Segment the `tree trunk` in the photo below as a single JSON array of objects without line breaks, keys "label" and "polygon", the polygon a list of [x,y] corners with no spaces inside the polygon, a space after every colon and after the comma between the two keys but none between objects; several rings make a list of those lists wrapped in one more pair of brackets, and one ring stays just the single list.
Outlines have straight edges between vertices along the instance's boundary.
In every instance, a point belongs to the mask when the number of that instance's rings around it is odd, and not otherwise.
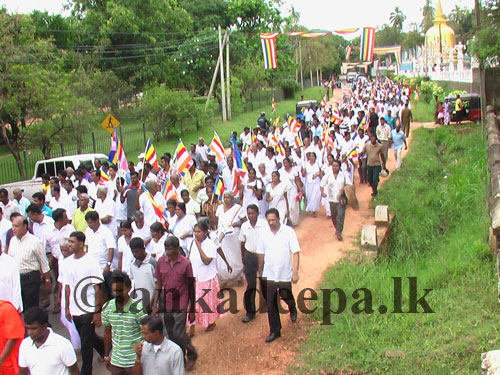
[{"label": "tree trunk", "polygon": [[0,124],[2,136],[10,152],[16,161],[16,164],[18,168],[20,175],[23,180],[27,178],[25,175],[19,150],[17,149],[16,145],[12,144],[9,138],[8,133],[6,128],[6,124],[2,121],[0,121]]}]

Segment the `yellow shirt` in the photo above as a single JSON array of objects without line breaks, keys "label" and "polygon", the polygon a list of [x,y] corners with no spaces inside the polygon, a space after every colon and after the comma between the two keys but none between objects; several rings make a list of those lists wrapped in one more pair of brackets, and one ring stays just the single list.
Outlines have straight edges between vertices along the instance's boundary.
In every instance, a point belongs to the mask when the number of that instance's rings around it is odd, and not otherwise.
[{"label": "yellow shirt", "polygon": [[455,105],[455,111],[461,111],[462,109],[462,101],[460,98],[456,100]]},{"label": "yellow shirt", "polygon": [[85,219],[86,212],[87,213],[94,210],[89,206],[83,213],[80,209],[80,208],[76,209],[73,215],[72,223],[71,223],[77,232],[78,231],[84,232],[88,225]]},{"label": "yellow shirt", "polygon": [[195,192],[192,190],[197,186],[202,186],[204,183],[205,175],[203,171],[196,169],[193,175],[188,171],[182,179],[182,182],[188,187],[191,197],[194,201],[196,201],[198,193],[198,192],[202,187]]}]

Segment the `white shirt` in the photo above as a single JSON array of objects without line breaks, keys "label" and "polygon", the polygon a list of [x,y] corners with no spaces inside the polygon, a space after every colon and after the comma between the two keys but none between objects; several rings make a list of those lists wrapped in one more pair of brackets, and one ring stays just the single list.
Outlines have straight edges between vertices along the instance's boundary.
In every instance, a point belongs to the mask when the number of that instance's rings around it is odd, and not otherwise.
[{"label": "white shirt", "polygon": [[246,144],[251,145],[252,141],[251,142],[251,137],[252,135],[250,131],[248,134],[245,134],[244,132],[240,134],[240,138],[243,144]]},{"label": "white shirt", "polygon": [[142,228],[138,228],[135,222],[132,222],[132,232],[133,230],[132,238],[136,237],[140,237],[141,238],[145,241],[147,241],[151,239],[150,227],[144,223],[143,227]]},{"label": "white shirt", "polygon": [[255,253],[257,252],[258,239],[262,230],[268,228],[268,224],[267,221],[261,218],[258,218],[254,228],[249,221],[245,221],[241,226],[241,229],[239,235],[239,241],[245,244],[245,249],[250,252]]},{"label": "white shirt", "polygon": [[206,257],[213,259],[209,264],[204,264],[201,258],[200,252],[194,238],[193,238],[190,244],[187,249],[189,254],[189,259],[191,262],[193,270],[193,274],[197,281],[203,282],[215,278],[217,274],[216,261],[217,252],[217,248],[215,244],[210,238],[206,238],[201,244],[201,247]]},{"label": "white shirt", "polygon": [[17,262],[13,258],[3,252],[0,256],[0,300],[5,300],[11,302],[14,307],[19,311],[23,311],[22,297],[21,299],[20,277],[19,268]]},{"label": "white shirt", "polygon": [[73,216],[74,213],[77,208],[77,204],[78,198],[77,191],[74,189],[72,189],[71,192],[68,193],[69,205],[68,209],[67,210],[67,215],[70,220],[72,220]]},{"label": "white shirt", "polygon": [[19,348],[19,366],[28,368],[31,375],[70,375],[68,367],[74,365],[77,361],[76,355],[71,343],[69,340],[47,328],[49,330],[49,334],[45,342],[38,348],[37,348],[32,339],[28,336],[22,342]]},{"label": "white shirt", "polygon": [[86,228],[85,233],[86,238],[85,243],[87,246],[87,250],[88,254],[92,256],[97,260],[102,271],[107,264],[108,260],[108,253],[110,248],[115,249],[116,245],[112,234],[110,230],[101,224],[96,232],[95,232],[89,227]]},{"label": "white shirt", "polygon": [[[208,146],[204,144],[203,146],[197,145],[196,148],[196,155],[197,153],[202,161],[207,161]],[[199,165],[196,166],[199,167]]]},{"label": "white shirt", "polygon": [[50,270],[46,254],[44,250],[42,242],[35,236],[28,232],[20,239],[16,236],[12,237],[9,246],[9,251],[8,255],[13,257],[17,261],[19,268],[19,272],[22,274],[35,271],[42,271],[43,274]]},{"label": "white shirt", "polygon": [[3,216],[5,219],[10,220],[10,217],[12,213],[16,212],[20,212],[18,205],[13,201],[11,200],[10,199],[6,205],[2,202],[0,202],[0,207],[2,208]]},{"label": "white shirt", "polygon": [[[80,316],[89,313],[95,312],[95,290],[93,286],[104,282],[100,266],[96,259],[90,254],[86,253],[83,257],[76,259],[73,255],[67,258],[64,263],[64,267],[63,284],[70,286],[70,312],[72,316]],[[82,295],[86,290],[86,302],[83,302]]]},{"label": "white shirt", "polygon": [[157,260],[162,256],[165,254],[165,249],[164,245],[165,241],[170,235],[169,233],[165,233],[156,243],[154,239],[151,240],[146,248],[147,252],[153,256]]},{"label": "white shirt", "polygon": [[128,275],[130,271],[129,267],[131,263],[135,260],[131,249],[129,245],[126,241],[126,239],[124,235],[123,235],[119,237],[117,245],[117,249],[119,253],[122,253],[122,271],[127,273]]},{"label": "white shirt", "polygon": [[113,235],[113,237],[116,241],[117,227],[115,216],[115,202],[111,198],[107,197],[103,202],[101,199],[97,199],[96,203],[94,208],[96,212],[98,212],[100,219],[107,216],[111,216],[111,220],[109,223],[105,224],[101,222],[101,224],[108,228]]},{"label": "white shirt", "polygon": [[333,173],[328,173],[322,178],[320,186],[324,188],[324,190],[327,195],[329,202],[333,202],[338,203],[340,196],[340,191],[344,188],[347,183],[347,179],[343,172],[339,172],[337,176],[338,177],[334,177]]},{"label": "white shirt", "polygon": [[[44,236],[46,236],[51,232],[54,227],[54,220],[50,217],[45,214],[43,214],[44,217],[40,223],[34,222],[33,225],[33,234],[38,238],[45,244],[44,240]],[[50,253],[50,249],[49,251],[45,250]]]},{"label": "white shirt", "polygon": [[[50,202],[50,206],[53,211],[59,208],[60,208],[64,209],[67,213],[71,210],[70,209],[71,202],[65,189],[66,194],[62,194],[62,189],[58,200],[53,196]],[[68,218],[70,218],[69,214],[68,213]],[[75,208],[76,210],[76,205]]]},{"label": "white shirt", "polygon": [[69,238],[71,233],[75,231],[75,228],[71,224],[67,224],[59,230],[54,225],[52,231],[48,232],[46,237],[44,238],[46,242],[46,248],[49,247],[52,254],[55,258],[59,259],[62,255],[60,248],[60,240],[64,238]]},{"label": "white shirt", "polygon": [[233,165],[233,169],[229,169],[229,167],[225,167],[223,170],[222,175],[223,180],[226,190],[233,190],[234,180],[235,165],[234,167]]},{"label": "white shirt", "polygon": [[269,280],[276,281],[290,282],[292,277],[292,262],[291,255],[300,252],[300,248],[296,234],[293,228],[284,225],[280,225],[279,231],[275,234],[268,228],[263,229],[257,245],[257,254],[264,254],[264,267],[262,276]]},{"label": "white shirt", "polygon": [[201,210],[200,205],[200,204],[196,202],[192,199],[188,199],[190,200],[186,203],[186,214],[195,216],[195,214],[199,214]]},{"label": "white shirt", "polygon": [[[142,193],[139,198],[139,203],[141,210],[144,214],[144,219],[145,223],[148,227],[155,222],[160,220],[156,214],[152,203],[148,197],[146,193]],[[153,198],[156,203],[162,207],[166,207],[164,199],[160,192],[157,192]]]},{"label": "white shirt", "polygon": [[183,249],[186,249],[188,245],[192,238],[192,236],[181,239],[180,236],[188,234],[193,234],[193,230],[194,226],[197,222],[195,216],[185,214],[180,220],[176,220],[175,224],[171,228],[172,233],[179,239],[180,245]]},{"label": "white shirt", "polygon": [[4,252],[6,248],[6,238],[8,230],[12,228],[12,224],[9,220],[2,217],[0,219],[0,250],[1,248]]}]

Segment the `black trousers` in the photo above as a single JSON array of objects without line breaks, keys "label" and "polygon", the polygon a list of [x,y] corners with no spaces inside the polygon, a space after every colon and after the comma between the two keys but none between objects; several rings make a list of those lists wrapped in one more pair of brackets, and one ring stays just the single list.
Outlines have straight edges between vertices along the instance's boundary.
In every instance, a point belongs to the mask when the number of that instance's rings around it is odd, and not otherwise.
[{"label": "black trousers", "polygon": [[378,193],[378,191],[379,175],[382,169],[383,168],[380,165],[376,166],[369,166],[367,167],[368,177],[368,181],[372,189],[373,194],[376,196]]},{"label": "black trousers", "polygon": [[359,176],[360,180],[360,183],[366,183],[367,181],[367,159],[365,158],[361,158],[360,161],[360,166],[358,169]]},{"label": "black trousers", "polygon": [[268,312],[268,320],[271,333],[279,333],[281,329],[280,312],[278,304],[279,304],[278,296],[285,301],[290,311],[296,310],[296,303],[292,291],[292,286],[291,282],[280,282],[269,280],[262,278],[262,289],[267,306]]},{"label": "black trousers", "polygon": [[256,316],[256,307],[255,302],[257,282],[256,275],[257,277],[258,263],[258,255],[252,252],[246,251],[245,255],[244,264],[244,272],[247,284],[247,286],[244,295],[244,306],[247,315],[252,316]]},{"label": "black trousers", "polygon": [[93,314],[91,313],[72,317],[81,339],[81,346],[82,362],[81,375],[92,375],[93,355],[94,348],[101,356],[104,356],[104,344],[103,339],[98,336],[95,332],[95,327],[92,322]]},{"label": "black trousers", "polygon": [[164,319],[165,325],[169,338],[174,342],[181,347],[188,360],[195,361],[197,358],[197,352],[193,345],[192,346],[191,340],[186,331],[187,314],[186,310],[177,311],[173,311],[165,310]]},{"label": "black trousers", "polygon": [[331,214],[331,219],[334,226],[336,230],[336,235],[341,235],[343,230],[345,217],[346,206],[342,206],[339,202],[329,202]]},{"label": "black trousers", "polygon": [[39,271],[34,271],[23,274],[21,274],[20,278],[21,288],[21,292],[24,312],[30,308],[39,306],[39,300],[41,281],[41,275]]}]

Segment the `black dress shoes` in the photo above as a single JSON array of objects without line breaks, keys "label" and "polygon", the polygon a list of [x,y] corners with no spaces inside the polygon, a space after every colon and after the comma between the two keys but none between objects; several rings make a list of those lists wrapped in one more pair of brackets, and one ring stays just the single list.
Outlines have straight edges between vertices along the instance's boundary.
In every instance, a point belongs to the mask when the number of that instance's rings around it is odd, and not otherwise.
[{"label": "black dress shoes", "polygon": [[295,323],[297,320],[297,309],[295,308],[290,311],[290,318],[293,323]]},{"label": "black dress shoes", "polygon": [[255,319],[255,315],[248,315],[248,314],[243,317],[245,318],[242,318],[242,321],[243,323],[247,323]]},{"label": "black dress shoes", "polygon": [[266,343],[269,343],[280,337],[281,337],[281,336],[280,332],[274,333],[275,332],[271,333],[270,334],[265,340]]}]

